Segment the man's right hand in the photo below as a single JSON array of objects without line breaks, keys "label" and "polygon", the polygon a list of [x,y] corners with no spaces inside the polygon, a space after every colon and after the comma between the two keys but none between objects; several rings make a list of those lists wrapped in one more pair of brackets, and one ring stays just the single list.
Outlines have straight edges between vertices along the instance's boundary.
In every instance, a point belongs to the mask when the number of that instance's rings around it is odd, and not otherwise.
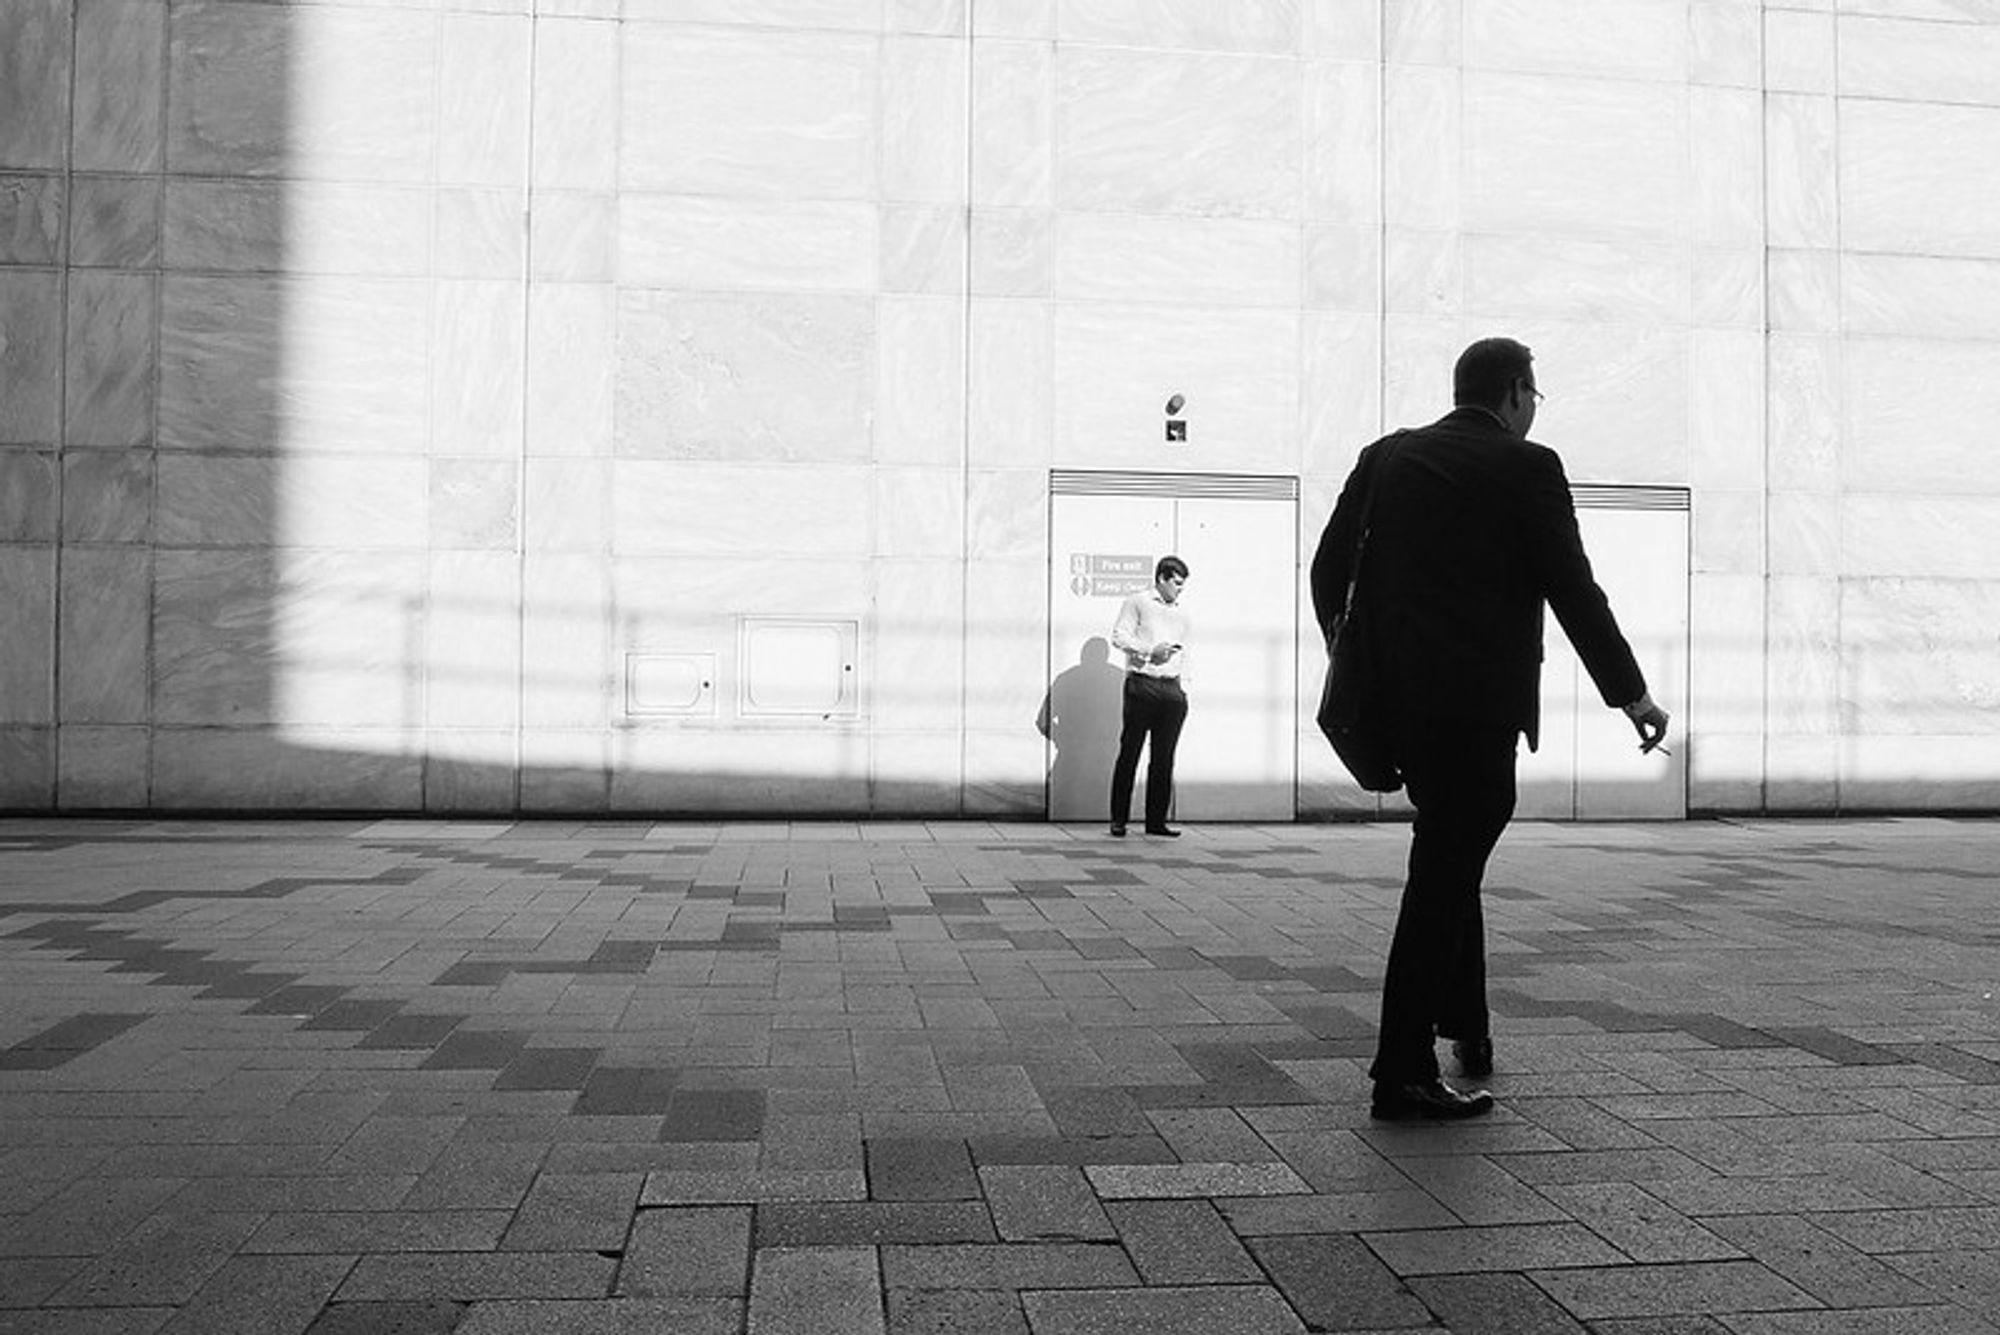
[{"label": "man's right hand", "polygon": [[1149,660],[1154,664],[1163,664],[1171,657],[1178,647],[1172,643],[1162,642],[1153,647],[1149,655]]},{"label": "man's right hand", "polygon": [[1631,721],[1640,739],[1641,753],[1649,753],[1659,747],[1664,739],[1669,723],[1669,715],[1654,702],[1648,693],[1621,708]]}]

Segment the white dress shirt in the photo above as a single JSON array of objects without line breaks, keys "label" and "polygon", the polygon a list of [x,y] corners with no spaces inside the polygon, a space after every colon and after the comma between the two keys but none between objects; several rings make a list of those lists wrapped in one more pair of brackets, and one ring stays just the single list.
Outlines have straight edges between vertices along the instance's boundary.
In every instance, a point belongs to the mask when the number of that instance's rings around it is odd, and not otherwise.
[{"label": "white dress shirt", "polygon": [[[1189,639],[1190,619],[1180,604],[1168,604],[1155,587],[1127,597],[1121,606],[1111,634],[1112,647],[1123,653],[1127,671],[1158,678],[1183,679],[1184,647]],[[1163,642],[1179,646],[1164,662],[1153,663],[1149,656],[1154,645]]]}]

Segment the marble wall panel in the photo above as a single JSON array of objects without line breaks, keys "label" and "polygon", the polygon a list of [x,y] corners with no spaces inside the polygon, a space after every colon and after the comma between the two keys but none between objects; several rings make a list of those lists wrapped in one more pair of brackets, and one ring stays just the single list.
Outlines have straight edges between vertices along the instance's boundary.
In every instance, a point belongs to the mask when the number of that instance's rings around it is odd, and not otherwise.
[{"label": "marble wall panel", "polygon": [[883,15],[883,25],[886,31],[916,33],[934,36],[962,36],[967,35],[969,0],[887,0]]},{"label": "marble wall panel", "polygon": [[1816,575],[1773,576],[1767,580],[1765,669],[1768,695],[1767,729],[1773,737],[1831,738],[1838,730],[1841,680],[1840,588],[1834,578]]},{"label": "marble wall panel", "polygon": [[821,29],[872,32],[882,27],[884,0],[624,0],[623,16],[627,21],[665,22],[793,29]]},{"label": "marble wall panel", "polygon": [[1463,308],[1466,298],[1466,248],[1459,232],[1404,229],[1391,232],[1383,240],[1382,271],[1382,305],[1385,312],[1399,314],[1455,315]]},{"label": "marble wall panel", "polygon": [[58,807],[68,811],[144,809],[149,803],[150,731],[143,727],[63,726],[58,737]]},{"label": "marble wall panel", "polygon": [[1696,736],[1689,736],[1685,742],[1688,779],[1688,809],[1691,814],[1758,811],[1764,808],[1765,780],[1765,742],[1760,733],[1725,733],[1705,728]]},{"label": "marble wall panel", "polygon": [[619,204],[618,265],[620,281],[633,286],[706,290],[873,291],[879,245],[879,211],[869,204],[753,201],[626,195]]},{"label": "marble wall panel", "polygon": [[[1538,383],[1548,397],[1535,419],[1534,438],[1561,451],[1572,479],[1633,484],[1686,484],[1689,459],[1687,401],[1690,371],[1689,335],[1684,328],[1669,325],[1551,324],[1517,329],[1514,333],[1535,350]],[[1451,358],[1438,365],[1438,377],[1448,383]]]},{"label": "marble wall panel", "polygon": [[64,177],[45,175],[12,174],[0,176],[0,265],[53,265],[60,257],[64,227],[66,192]]},{"label": "marble wall panel", "polygon": [[0,168],[64,168],[68,138],[72,15],[69,0],[13,0],[0,8]]},{"label": "marble wall panel", "polygon": [[1433,422],[1452,407],[1452,368],[1460,352],[1474,338],[1492,332],[1483,328],[1471,334],[1456,317],[1388,314],[1381,322],[1381,411],[1384,430]]},{"label": "marble wall panel", "polygon": [[72,117],[72,166],[84,170],[156,172],[162,167],[165,140],[163,112],[168,5],[162,0],[78,0],[74,7],[76,76]]},{"label": "marble wall panel", "polygon": [[163,453],[157,461],[155,530],[159,544],[169,547],[270,547],[276,542],[280,521],[277,497],[284,465],[268,456],[218,455]]},{"label": "marble wall panel", "polygon": [[62,534],[64,542],[145,543],[153,540],[152,517],[154,490],[154,456],[150,450],[83,450],[71,448],[63,453]]},{"label": "marble wall panel", "polygon": [[1720,574],[1697,571],[1690,585],[1690,638],[1696,648],[1689,660],[1689,691],[1683,735],[1698,741],[1711,735],[1758,736],[1763,731],[1766,685],[1764,580],[1758,573]]},{"label": "marble wall panel", "polygon": [[967,265],[967,218],[963,209],[916,205],[889,205],[880,210],[878,272],[880,289],[885,293],[953,295],[964,291]]},{"label": "marble wall panel", "polygon": [[1301,33],[1301,0],[1244,0],[1222,7],[1203,0],[1100,0],[1096,3],[1057,5],[1057,38],[1064,43],[1276,55],[1291,54],[1299,49]]},{"label": "marble wall panel", "polygon": [[1842,576],[2000,582],[2000,546],[1991,539],[2000,529],[2000,494],[1980,497],[1858,494],[1838,498],[1841,544],[1836,568]]},{"label": "marble wall panel", "polygon": [[1762,87],[1762,7],[1737,0],[1690,0],[1688,7],[1689,39],[1689,76],[1693,84],[1753,89]]},{"label": "marble wall panel", "polygon": [[148,274],[75,272],[70,275],[69,294],[66,437],[70,445],[125,447],[149,443],[153,435],[153,375],[157,356],[156,325],[160,279]]},{"label": "marble wall panel", "polygon": [[1045,741],[1030,728],[990,731],[970,730],[965,734],[961,815],[967,818],[1035,819],[1047,816],[1047,761]]},{"label": "marble wall panel", "polygon": [[428,365],[429,293],[424,286],[388,280],[169,277],[165,282],[161,338],[160,441],[163,448],[221,447],[265,452],[364,452],[421,455],[428,435],[429,385]]},{"label": "marble wall panel", "polygon": [[1305,69],[1307,105],[1305,171],[1306,213],[1309,218],[1351,227],[1378,227],[1383,205],[1380,195],[1382,160],[1382,72],[1374,63],[1313,63]]},{"label": "marble wall panel", "polygon": [[52,727],[0,726],[0,803],[11,809],[46,809],[54,792],[56,776],[56,752],[57,730]]},{"label": "marble wall panel", "polygon": [[1698,245],[1754,248],[1764,243],[1763,98],[1754,90],[1695,88],[1688,93],[1692,235]]},{"label": "marble wall panel", "polygon": [[2000,107],[1958,107],[1849,99],[1842,103],[1838,159],[1840,241],[1848,250],[1941,255],[2000,257],[2000,231],[1991,224],[2000,214],[2000,175],[1990,168],[2000,157]]},{"label": "marble wall panel", "polygon": [[1766,207],[1765,227],[1768,245],[1796,249],[1834,249],[1841,243],[1842,201],[1836,197],[1837,161],[1844,154],[1832,98],[1769,94],[1765,98]]},{"label": "marble wall panel", "polygon": [[52,451],[10,449],[0,451],[0,543],[46,543],[54,540],[57,534],[59,501],[57,455]]},{"label": "marble wall panel", "polygon": [[881,56],[881,195],[885,200],[954,203],[966,198],[967,60],[963,42],[915,37],[885,38]]},{"label": "marble wall panel", "polygon": [[1840,809],[1850,813],[1872,810],[1989,810],[2000,803],[2000,778],[1996,778],[1991,736],[1875,735],[1843,737],[1839,760]]},{"label": "marble wall panel", "polygon": [[615,294],[609,285],[538,283],[528,292],[527,449],[530,456],[606,456],[612,452],[616,350]]},{"label": "marble wall panel", "polygon": [[1472,236],[1464,238],[1464,309],[1468,317],[1527,318],[1674,325],[1688,323],[1692,257],[1685,246],[1602,242],[1555,236]]},{"label": "marble wall panel", "polygon": [[516,808],[517,735],[513,730],[496,732],[471,729],[433,729],[425,733],[423,765],[423,810],[446,815],[512,813]]},{"label": "marble wall panel", "polygon": [[1180,218],[1064,213],[1056,219],[1056,295],[1060,300],[1117,302],[1166,300],[1216,306],[1296,306],[1298,299],[1301,236],[1295,223],[1258,220]]},{"label": "marble wall panel", "polygon": [[1384,72],[1384,108],[1382,115],[1382,178],[1380,208],[1389,227],[1451,232],[1460,225],[1463,172],[1462,82],[1458,72],[1426,67],[1392,67]]},{"label": "marble wall panel", "polygon": [[280,555],[280,575],[268,609],[277,670],[274,680],[277,723],[308,728],[378,728],[413,736],[423,727],[422,651],[425,615],[426,561],[424,553],[337,549],[319,550],[285,549]]},{"label": "marble wall panel", "polygon": [[[969,752],[975,749],[973,736],[1012,737],[1014,746],[1026,745],[1033,762],[1025,774],[1039,781],[1045,743],[1032,726],[1051,677],[1046,629],[1047,571],[1045,543],[1035,560],[985,560],[978,564],[980,597],[966,612],[965,670],[966,726]],[[1021,772],[1001,766],[1001,777],[1021,777]]]},{"label": "marble wall panel", "polygon": [[611,461],[603,459],[530,457],[524,467],[523,519],[526,545],[532,551],[544,553],[609,553],[611,540],[610,507]]},{"label": "marble wall panel", "polygon": [[971,198],[975,204],[1008,207],[1045,207],[1054,202],[1054,157],[1056,108],[1054,48],[1049,44],[1008,41],[982,41],[973,47]]},{"label": "marble wall panel", "polygon": [[436,454],[518,457],[522,448],[522,431],[524,290],[516,283],[444,281],[434,287],[434,327],[430,351],[432,388],[429,449]]},{"label": "marble wall panel", "polygon": [[521,811],[556,813],[609,811],[611,773],[611,739],[600,730],[576,731],[550,729],[525,731],[521,737],[522,766],[518,783],[518,800]]},{"label": "marble wall panel", "polygon": [[511,551],[434,552],[430,558],[424,624],[424,660],[425,722],[430,728],[509,729],[520,722],[522,629],[519,562]]},{"label": "marble wall panel", "polygon": [[429,176],[437,125],[435,99],[439,31],[435,17],[390,10],[209,4],[173,6],[170,11],[168,157],[177,171],[191,174],[273,176],[419,182]]},{"label": "marble wall panel", "polygon": [[1465,25],[1464,0],[1402,0],[1395,4],[1382,6],[1382,56],[1389,63],[1458,66],[1462,60],[1462,37]]},{"label": "marble wall panel", "polygon": [[445,183],[503,186],[524,184],[528,169],[530,104],[533,91],[532,28],[527,17],[446,13],[439,36],[436,179]]},{"label": "marble wall panel", "polygon": [[[1862,579],[1842,581],[1840,601],[1843,703],[1850,733],[1857,736],[1908,734],[1983,737],[1991,744],[1995,711],[2000,708],[2000,655],[1994,652],[1994,626],[2000,623],[2000,584],[1918,577],[1914,579]],[[1989,749],[1986,778],[1999,778]]]},{"label": "marble wall panel", "polygon": [[527,231],[523,221],[531,219],[528,200],[519,190],[505,188],[445,187],[434,193],[434,239],[430,253],[432,273],[439,277],[517,280],[524,268]]},{"label": "marble wall panel", "polygon": [[626,23],[623,38],[620,180],[626,189],[759,198],[872,199],[876,191],[876,101],[879,78],[879,43],[871,38],[812,33],[699,29]]},{"label": "marble wall panel", "polygon": [[1845,365],[1853,371],[1842,384],[1842,477],[1849,491],[2000,495],[2000,457],[1995,456],[1986,427],[2000,411],[2000,378],[1993,375],[2000,346],[1988,343],[1852,337],[1845,344]]},{"label": "marble wall panel", "polygon": [[[1704,488],[1693,503],[1691,568],[1694,573],[1753,577],[1765,571],[1765,520],[1766,498],[1759,492]],[[1770,498],[1773,505],[1785,497]]]},{"label": "marble wall panel", "polygon": [[59,441],[63,350],[62,277],[56,273],[0,270],[0,445],[53,445]]},{"label": "marble wall panel", "polygon": [[1302,13],[1302,49],[1309,58],[1376,64],[1382,56],[1382,7],[1378,0],[1305,0]]},{"label": "marble wall panel", "polygon": [[982,296],[1047,297],[1054,291],[1055,280],[1056,227],[1052,210],[983,208],[971,217],[971,292]]},{"label": "marble wall panel", "polygon": [[1056,77],[1056,186],[1063,209],[1291,219],[1299,216],[1302,127],[1301,67],[1293,62],[1260,57],[1058,47]]},{"label": "marble wall panel", "polygon": [[963,458],[965,449],[965,308],[962,301],[945,298],[884,297],[877,301],[876,389],[874,395],[873,456],[877,462],[954,463]]},{"label": "marble wall panel", "polygon": [[1688,483],[1698,491],[1760,491],[1764,485],[1766,386],[1763,337],[1754,330],[1694,330],[1689,334],[1688,443]]},{"label": "marble wall panel", "polygon": [[[1055,311],[1054,440],[1057,461],[1073,466],[1163,468],[1199,467],[1205,471],[1273,471],[1291,463],[1298,421],[1300,316],[1295,309],[1241,310],[1189,305],[1073,305],[1059,305]],[[1163,404],[1175,392],[1185,395],[1189,442],[1170,451],[1163,443]]]},{"label": "marble wall panel", "polygon": [[137,547],[68,547],[64,551],[60,600],[59,660],[57,680],[59,716],[64,723],[135,724],[147,722],[153,553]]},{"label": "marble wall panel", "polygon": [[611,23],[549,17],[545,12],[536,18],[534,42],[535,71],[531,115],[533,139],[532,175],[537,187],[610,191],[617,185],[618,131],[621,101],[619,74],[619,26]]},{"label": "marble wall panel", "polygon": [[[169,179],[165,193],[163,244],[166,265],[177,269],[240,272],[275,272],[283,269],[287,256],[287,184],[279,182]],[[415,192],[360,190],[362,198],[378,206],[370,209],[352,191],[334,188],[332,201],[322,195],[311,226],[319,238],[323,257],[339,256],[342,248],[329,243],[340,231],[329,219],[344,216],[359,223],[360,254],[366,256],[380,224],[397,237],[392,245],[375,254],[392,256],[391,263],[409,263],[411,238],[422,241],[429,218],[428,202]],[[394,226],[395,203],[403,204],[403,227]],[[355,251],[348,250],[349,266],[353,268]],[[335,200],[349,203],[340,209]]]},{"label": "marble wall panel", "polygon": [[313,455],[287,460],[273,472],[276,527],[271,540],[274,546],[356,552],[374,549],[423,549],[429,537],[425,514],[428,486],[427,461],[420,457],[393,458]]},{"label": "marble wall panel", "polygon": [[819,555],[829,559],[866,556],[870,545],[868,468],[816,461],[775,465],[679,462],[621,461],[616,465],[612,491],[613,551],[622,555]]},{"label": "marble wall panel", "polygon": [[162,231],[162,186],[158,178],[101,177],[78,176],[72,179],[70,220],[70,261],[75,266],[149,269],[160,264]]},{"label": "marble wall panel", "polygon": [[583,555],[531,554],[523,567],[521,625],[521,719],[528,729],[603,728],[611,718],[616,689],[612,652],[613,623],[609,601],[609,570],[603,558]]},{"label": "marble wall panel", "polygon": [[1764,319],[1763,248],[1726,250],[1696,248],[1693,259],[1691,313],[1694,325],[1711,327],[1726,326],[1742,330],[1761,329]]},{"label": "marble wall panel", "polygon": [[1008,464],[1046,468],[1052,457],[1054,397],[1054,319],[1048,303],[999,299],[974,299],[970,325],[967,454],[976,466]]},{"label": "marble wall panel", "polygon": [[718,660],[718,716],[727,719],[736,714],[739,617],[754,616],[858,619],[870,635],[875,619],[877,563],[855,554],[825,561],[805,552],[739,555],[619,557],[610,564],[610,599],[615,610],[617,651],[712,653]]},{"label": "marble wall panel", "polygon": [[1018,3],[1003,5],[973,3],[970,7],[971,30],[976,37],[987,38],[1053,39],[1056,32],[1057,0],[1018,0]]},{"label": "marble wall panel", "polygon": [[958,815],[963,774],[962,745],[958,731],[902,733],[878,729],[872,734],[870,787],[873,809],[886,813],[912,813],[948,819]]},{"label": "marble wall panel", "polygon": [[616,197],[608,193],[538,190],[533,198],[530,218],[533,277],[537,280],[564,282],[608,282],[615,278],[618,210]]},{"label": "marble wall panel", "polygon": [[1840,18],[1837,55],[1839,89],[1843,96],[1931,103],[1961,103],[2000,107],[2000,27],[1993,26],[1990,10],[1983,24],[1945,24],[1850,15]]},{"label": "marble wall panel", "polygon": [[1313,522],[1322,522],[1361,448],[1384,433],[1382,424],[1381,335],[1377,321],[1367,316],[1313,313],[1306,316],[1303,337],[1303,449],[1297,466],[1300,472],[1323,477],[1335,488]]},{"label": "marble wall panel", "polygon": [[1764,77],[1766,89],[1774,92],[1826,94],[1834,91],[1835,82],[1836,23],[1831,13],[1807,13],[1797,9],[1767,8],[1764,23]]},{"label": "marble wall panel", "polygon": [[1775,330],[1805,333],[1837,333],[1842,327],[1839,257],[1832,251],[1803,251],[1772,248],[1767,251],[1766,265],[1769,324]]},{"label": "marble wall panel", "polygon": [[1884,17],[1928,20],[1964,24],[1983,24],[1991,19],[1991,9],[1985,0],[1837,0],[1833,6],[1843,15],[1868,15]]},{"label": "marble wall panel", "polygon": [[316,729],[170,728],[153,733],[151,803],[156,809],[272,811],[301,810],[342,811],[417,810],[422,800],[422,759],[402,732]]},{"label": "marble wall panel", "polygon": [[519,530],[519,464],[511,459],[432,457],[429,461],[428,494],[429,540],[434,549],[514,550]]},{"label": "marble wall panel", "polygon": [[613,810],[716,812],[780,817],[869,811],[869,738],[857,731],[812,731],[789,729],[740,730],[729,734],[637,731],[617,736],[608,802]]},{"label": "marble wall panel", "polygon": [[1907,337],[2000,341],[2000,261],[1852,253],[1839,256],[1839,306],[1843,331],[1855,334],[1877,334]]},{"label": "marble wall panel", "polygon": [[1303,238],[1303,303],[1308,309],[1374,313],[1384,301],[1382,269],[1382,236],[1376,229],[1344,228],[1311,228]]},{"label": "marble wall panel", "polygon": [[49,723],[54,720],[56,653],[56,550],[50,546],[0,546],[0,608],[8,609],[8,634],[0,637],[0,723]]},{"label": "marble wall panel", "polygon": [[861,296],[769,294],[677,294],[627,291],[619,294],[615,397],[615,449],[627,458],[844,460],[866,458],[870,450],[870,414],[875,386],[875,316],[873,299]]},{"label": "marble wall panel", "polygon": [[892,560],[876,562],[869,681],[869,714],[871,731],[921,730],[947,733],[952,738],[955,770],[956,739],[961,722],[960,697],[963,669],[963,619],[947,609],[963,609],[984,585],[975,574],[971,591],[966,587],[966,568],[957,560]]},{"label": "marble wall panel", "polygon": [[1766,466],[1769,486],[1775,489],[1833,491],[1838,485],[1842,403],[1841,354],[1839,342],[1827,336],[1772,333],[1767,340],[1767,397]]},{"label": "marble wall panel", "polygon": [[1467,68],[1641,81],[1685,83],[1690,71],[1690,34],[1687,0],[1464,0],[1463,39]]},{"label": "marble wall panel", "polygon": [[1536,76],[1468,73],[1464,87],[1465,224],[1473,230],[1561,234],[1636,242],[1683,242],[1689,235],[1693,207],[1687,95],[1680,86]]},{"label": "marble wall panel", "polygon": [[1046,562],[1048,549],[1048,477],[1044,471],[1014,468],[978,468],[965,478],[966,553],[974,564],[1021,562],[1039,558]]},{"label": "marble wall panel", "polygon": [[152,692],[156,723],[244,726],[275,723],[273,700],[280,664],[274,615],[277,575],[268,551],[183,551],[162,548],[155,557]]},{"label": "marble wall panel", "polygon": [[1828,494],[1783,491],[1770,494],[1766,506],[1766,545],[1769,571],[1775,576],[1811,577],[1827,575],[1841,568],[1841,508],[1836,497]]}]

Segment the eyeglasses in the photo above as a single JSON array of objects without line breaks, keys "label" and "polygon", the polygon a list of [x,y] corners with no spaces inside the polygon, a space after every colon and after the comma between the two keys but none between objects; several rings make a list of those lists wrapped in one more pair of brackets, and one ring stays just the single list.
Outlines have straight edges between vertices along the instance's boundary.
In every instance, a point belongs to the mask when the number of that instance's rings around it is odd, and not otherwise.
[{"label": "eyeglasses", "polygon": [[1522,385],[1538,404],[1545,400],[1545,395],[1540,391],[1532,383],[1522,382]]}]

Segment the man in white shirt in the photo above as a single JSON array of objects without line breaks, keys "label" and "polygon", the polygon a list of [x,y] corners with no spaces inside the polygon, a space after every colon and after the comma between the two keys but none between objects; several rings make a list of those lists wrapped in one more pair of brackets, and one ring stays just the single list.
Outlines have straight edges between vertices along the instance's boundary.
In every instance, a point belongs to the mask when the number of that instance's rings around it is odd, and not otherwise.
[{"label": "man in white shirt", "polygon": [[1171,838],[1180,834],[1166,824],[1172,796],[1174,755],[1188,708],[1181,677],[1189,623],[1179,600],[1189,574],[1186,562],[1170,554],[1157,562],[1153,589],[1128,597],[1121,606],[1111,636],[1112,646],[1124,658],[1123,719],[1118,756],[1113,771],[1110,801],[1110,835],[1125,837],[1140,752],[1150,740],[1144,827],[1146,834]]}]

